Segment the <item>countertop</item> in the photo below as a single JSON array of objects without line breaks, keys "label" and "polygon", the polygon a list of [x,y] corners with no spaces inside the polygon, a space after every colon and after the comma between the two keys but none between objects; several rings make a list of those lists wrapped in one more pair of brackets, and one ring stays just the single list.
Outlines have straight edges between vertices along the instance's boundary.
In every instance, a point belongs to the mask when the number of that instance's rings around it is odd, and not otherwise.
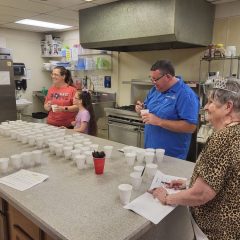
[{"label": "countertop", "polygon": [[[118,192],[118,185],[122,183],[130,183],[129,173],[133,170],[130,170],[124,160],[123,154],[117,150],[125,145],[94,137],[88,136],[92,142],[100,144],[100,147],[106,145],[113,145],[114,147],[112,159],[106,161],[104,175],[95,175],[94,169],[78,170],[76,166],[71,161],[51,155],[46,147],[44,151],[44,158],[48,160],[48,164],[32,168],[30,170],[49,175],[48,180],[28,190],[21,192],[0,184],[0,196],[11,204],[37,225],[44,231],[56,239],[71,240],[94,240],[98,239],[111,240],[136,239],[147,239],[146,237],[140,238],[149,230],[154,231],[158,225],[154,225],[144,218],[130,211],[124,209],[120,202]],[[190,178],[194,164],[189,162],[168,157],[166,157],[160,166],[160,170],[167,174]],[[0,157],[8,157],[13,154],[34,150],[34,148],[17,142],[7,137],[0,136]],[[178,207],[166,219],[165,223],[170,227],[171,221],[175,221],[184,222],[184,215],[179,220],[179,215],[186,211],[186,208]],[[148,186],[143,183],[141,189],[132,193],[132,200],[146,191]],[[189,223],[184,225],[183,228],[179,226],[179,231],[188,231]],[[192,236],[192,231],[187,234]]]}]

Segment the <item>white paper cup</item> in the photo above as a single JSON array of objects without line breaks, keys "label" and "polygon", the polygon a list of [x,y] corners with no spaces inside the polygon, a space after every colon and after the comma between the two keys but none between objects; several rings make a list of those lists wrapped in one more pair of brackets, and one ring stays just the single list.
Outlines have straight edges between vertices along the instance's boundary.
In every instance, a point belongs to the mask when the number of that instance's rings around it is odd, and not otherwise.
[{"label": "white paper cup", "polygon": [[20,169],[22,165],[22,161],[21,156],[20,154],[14,154],[16,155],[12,155],[10,158],[10,165],[15,169]]},{"label": "white paper cup", "polygon": [[105,157],[106,159],[110,159],[112,154],[113,146],[104,146],[103,148],[105,153]]},{"label": "white paper cup", "polygon": [[71,159],[71,155],[72,153],[73,147],[72,147],[67,146],[63,148],[63,151],[65,159],[67,160]]},{"label": "white paper cup", "polygon": [[135,162],[136,157],[136,153],[126,153],[125,156],[126,161],[128,165],[129,166],[133,166]]},{"label": "white paper cup", "polygon": [[85,141],[84,140],[83,145],[86,146],[90,147],[92,144],[93,143],[89,141]]},{"label": "white paper cup", "polygon": [[128,184],[122,184],[118,186],[119,192],[120,200],[123,205],[125,205],[129,203],[131,197],[132,185]]},{"label": "white paper cup", "polygon": [[165,153],[165,149],[156,149],[156,155],[157,163],[161,163],[163,160],[164,155]]},{"label": "white paper cup", "polygon": [[146,173],[149,178],[153,178],[155,175],[157,171],[158,165],[157,164],[149,163],[151,164],[146,164]]},{"label": "white paper cup", "polygon": [[64,145],[66,147],[72,147],[73,149],[74,143],[71,141],[67,141],[69,142],[65,142]]},{"label": "white paper cup", "polygon": [[91,147],[86,146],[82,146],[84,147],[81,147],[81,150],[84,152],[92,150],[89,148]]},{"label": "white paper cup", "polygon": [[89,167],[93,167],[93,160],[92,151],[85,151],[84,154],[86,157],[86,163]]},{"label": "white paper cup", "polygon": [[99,145],[97,144],[91,144],[90,147],[92,151],[98,151]]},{"label": "white paper cup", "polygon": [[140,149],[136,150],[136,156],[137,160],[139,163],[143,163],[144,162],[145,154],[145,150],[143,149]]},{"label": "white paper cup", "polygon": [[79,144],[74,144],[74,149],[82,149],[83,145],[78,143]]},{"label": "white paper cup", "polygon": [[10,158],[0,158],[0,172],[2,173],[6,173],[8,169],[9,159]]},{"label": "white paper cup", "polygon": [[77,166],[77,168],[80,169],[80,170],[85,168],[85,164],[86,156],[84,155],[77,155],[76,157],[75,155],[75,159]]},{"label": "white paper cup", "polygon": [[40,165],[42,162],[42,150],[36,150],[32,152],[32,158],[36,165]]},{"label": "white paper cup", "polygon": [[123,147],[124,154],[134,152],[134,147],[132,146],[127,146]]},{"label": "white paper cup", "polygon": [[34,162],[32,159],[32,152],[25,152],[21,153],[21,156],[23,168],[28,168],[34,166],[35,163]]},{"label": "white paper cup", "polygon": [[28,136],[28,143],[30,146],[34,146],[35,144],[35,137],[33,135],[29,135],[31,136]]},{"label": "white paper cup", "polygon": [[58,105],[51,105],[52,111],[55,112],[58,107]]},{"label": "white paper cup", "polygon": [[36,144],[37,148],[41,148],[39,149],[43,148],[45,139],[44,137],[39,137],[37,138],[36,139]]},{"label": "white paper cup", "polygon": [[143,109],[141,110],[140,111],[141,116],[142,115],[147,114],[149,113],[149,109]]},{"label": "white paper cup", "polygon": [[55,151],[55,153],[57,157],[61,157],[63,154],[63,144],[56,144],[54,145]]},{"label": "white paper cup", "polygon": [[145,160],[146,164],[152,163],[154,159],[155,155],[155,153],[151,152],[145,152]]},{"label": "white paper cup", "polygon": [[151,152],[155,153],[155,149],[153,148],[146,148],[145,151],[147,152]]},{"label": "white paper cup", "polygon": [[75,160],[75,158],[76,156],[81,154],[81,150],[77,149],[73,150],[71,152],[71,158],[74,162]]},{"label": "white paper cup", "polygon": [[134,172],[137,172],[141,177],[142,171],[143,173],[144,166],[140,165],[136,165],[138,166],[134,166]]},{"label": "white paper cup", "polygon": [[133,189],[138,190],[140,187],[142,182],[142,178],[140,174],[139,176],[139,172],[133,172],[130,174],[131,182],[131,183],[133,187]]}]

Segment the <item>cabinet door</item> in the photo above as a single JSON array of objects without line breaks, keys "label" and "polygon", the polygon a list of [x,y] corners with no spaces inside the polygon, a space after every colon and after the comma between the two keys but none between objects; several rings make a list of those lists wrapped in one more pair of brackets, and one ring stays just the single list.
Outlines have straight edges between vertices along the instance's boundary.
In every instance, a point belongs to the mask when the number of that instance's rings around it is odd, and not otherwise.
[{"label": "cabinet door", "polygon": [[13,232],[12,232],[13,234],[11,239],[14,240],[34,240],[24,232],[21,228],[14,226],[13,228]]},{"label": "cabinet door", "polygon": [[36,240],[40,240],[40,230],[38,226],[37,226],[33,223],[21,213],[10,205],[9,206],[8,211],[9,221],[10,239],[11,240],[20,240],[21,238],[18,239],[14,236],[16,236],[16,231],[19,232],[16,228],[21,229],[25,234],[26,235],[30,237],[30,239]]},{"label": "cabinet door", "polygon": [[46,234],[45,235],[44,240],[55,240],[55,239]]},{"label": "cabinet door", "polygon": [[6,222],[6,218],[0,211],[0,240],[7,240],[7,231]]}]

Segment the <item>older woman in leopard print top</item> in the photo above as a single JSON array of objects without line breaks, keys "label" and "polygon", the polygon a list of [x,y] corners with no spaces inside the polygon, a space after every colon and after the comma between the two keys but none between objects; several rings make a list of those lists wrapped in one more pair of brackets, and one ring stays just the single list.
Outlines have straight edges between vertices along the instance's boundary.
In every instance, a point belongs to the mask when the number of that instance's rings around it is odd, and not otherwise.
[{"label": "older woman in leopard print top", "polygon": [[[181,191],[178,193],[168,195],[165,188],[159,188],[153,191],[153,196],[158,199],[164,204],[190,206],[190,210],[193,218],[206,237],[205,239],[216,240],[240,240],[240,80],[226,79],[216,83],[214,87],[210,92],[208,102],[205,107],[208,120],[216,130],[208,140],[196,163],[189,188]],[[171,181],[170,188],[183,189],[186,185],[182,180]]]}]

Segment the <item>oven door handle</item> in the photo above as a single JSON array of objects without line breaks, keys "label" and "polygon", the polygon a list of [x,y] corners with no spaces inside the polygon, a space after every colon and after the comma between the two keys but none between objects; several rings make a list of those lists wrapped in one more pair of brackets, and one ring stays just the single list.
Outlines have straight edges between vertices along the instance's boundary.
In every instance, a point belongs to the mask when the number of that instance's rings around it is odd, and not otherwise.
[{"label": "oven door handle", "polygon": [[[121,128],[127,129],[130,130],[135,131],[135,132],[139,130],[139,128],[132,125],[120,123],[119,124],[115,124],[111,122],[108,122],[107,125],[110,126]],[[124,126],[127,125],[129,126]]]}]

